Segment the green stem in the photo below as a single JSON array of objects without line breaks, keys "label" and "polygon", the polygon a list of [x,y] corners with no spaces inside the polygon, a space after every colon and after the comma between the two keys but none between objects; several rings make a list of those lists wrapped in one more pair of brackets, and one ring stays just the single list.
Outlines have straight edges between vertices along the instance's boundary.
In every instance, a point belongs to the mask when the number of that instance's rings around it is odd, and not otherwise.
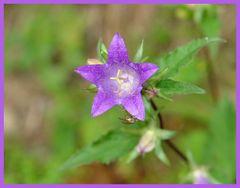
[{"label": "green stem", "polygon": [[[187,157],[180,151],[174,143],[169,140],[165,140],[166,144],[182,159],[187,165],[189,165],[189,161]],[[157,115],[157,116],[159,120],[159,125],[160,129],[164,129],[164,125],[162,116],[160,112],[158,112]],[[150,103],[154,111],[158,111],[158,110],[157,106],[152,99],[150,99]]]}]

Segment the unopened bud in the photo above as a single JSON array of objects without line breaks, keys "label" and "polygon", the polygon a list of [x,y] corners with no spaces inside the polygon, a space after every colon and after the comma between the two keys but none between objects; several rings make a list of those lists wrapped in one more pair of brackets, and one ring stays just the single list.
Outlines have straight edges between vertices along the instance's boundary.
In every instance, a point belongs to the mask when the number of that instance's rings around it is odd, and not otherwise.
[{"label": "unopened bud", "polygon": [[149,89],[145,90],[146,93],[148,98],[150,99],[158,95],[158,90],[155,88],[151,88],[153,89]]},{"label": "unopened bud", "polygon": [[198,168],[194,170],[192,176],[193,174],[193,183],[196,184],[209,184],[209,179],[208,174],[205,168]]},{"label": "unopened bud", "polygon": [[141,138],[139,144],[137,146],[137,152],[142,155],[145,153],[149,152],[153,150],[155,146],[155,135],[154,131],[150,130],[148,130]]}]

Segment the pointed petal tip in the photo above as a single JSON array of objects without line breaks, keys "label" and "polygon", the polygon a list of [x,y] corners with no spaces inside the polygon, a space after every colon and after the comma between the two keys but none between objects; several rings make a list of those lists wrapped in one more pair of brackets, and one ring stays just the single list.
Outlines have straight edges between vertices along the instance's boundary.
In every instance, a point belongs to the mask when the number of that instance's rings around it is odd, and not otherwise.
[{"label": "pointed petal tip", "polygon": [[113,97],[108,95],[109,94],[103,93],[100,89],[97,94],[94,98],[94,100],[92,106],[91,115],[94,117],[98,116],[104,113],[109,110],[114,106],[116,105],[116,103]]},{"label": "pointed petal tip", "polygon": [[160,66],[155,64],[152,64],[155,66],[154,70],[155,68],[154,72],[155,71],[154,73],[160,69]]},{"label": "pointed petal tip", "polygon": [[109,110],[110,110],[110,108],[114,107],[112,106],[106,109],[102,109],[102,107],[100,107],[97,109],[92,109],[91,114],[92,117],[96,117],[101,115]]},{"label": "pointed petal tip", "polygon": [[[91,110],[91,116],[94,117],[99,116],[101,114],[99,110],[98,110],[94,107],[94,103]],[[96,97],[96,96],[95,95],[95,97]]]},{"label": "pointed petal tip", "polygon": [[149,63],[153,68],[154,70],[154,68],[159,69],[160,68],[159,65],[158,65],[154,63]]},{"label": "pointed petal tip", "polygon": [[148,79],[154,75],[160,68],[158,65],[151,63],[144,62],[144,63],[135,64],[135,65],[140,72],[141,76],[141,83],[143,83]]},{"label": "pointed petal tip", "polygon": [[78,67],[74,69],[74,73],[75,72],[79,74],[81,73],[80,68],[82,67]]},{"label": "pointed petal tip", "polygon": [[128,51],[125,44],[124,39],[120,36],[121,35],[117,32],[113,37],[111,42],[110,43],[108,50],[108,64],[111,64],[115,62],[127,62],[129,61],[128,56]]},{"label": "pointed petal tip", "polygon": [[114,36],[121,37],[121,36],[119,32],[116,32]]},{"label": "pointed petal tip", "polygon": [[143,115],[141,114],[136,116],[135,116],[138,120],[143,121],[144,121],[145,117],[144,113]]},{"label": "pointed petal tip", "polygon": [[160,68],[158,65],[155,65],[155,68],[152,69],[152,75],[150,77],[154,75]]},{"label": "pointed petal tip", "polygon": [[100,115],[100,114],[97,113],[92,111],[91,114],[92,117],[96,117]]},{"label": "pointed petal tip", "polygon": [[127,98],[123,100],[122,105],[126,111],[129,111],[127,112],[138,119],[138,120],[143,121],[144,121],[145,117],[145,110],[141,94],[139,93],[138,95],[130,97],[131,98]]},{"label": "pointed petal tip", "polygon": [[75,72],[80,75],[84,77],[84,73],[86,73],[86,71],[84,71],[84,66],[81,66],[76,68],[75,67],[74,72]]},{"label": "pointed petal tip", "polygon": [[92,117],[96,117],[102,114],[103,113],[105,113],[100,110],[92,107],[91,114]]},{"label": "pointed petal tip", "polygon": [[114,39],[117,40],[123,40],[123,39],[120,34],[119,32],[118,33],[117,31],[113,37],[112,41],[114,41]]}]

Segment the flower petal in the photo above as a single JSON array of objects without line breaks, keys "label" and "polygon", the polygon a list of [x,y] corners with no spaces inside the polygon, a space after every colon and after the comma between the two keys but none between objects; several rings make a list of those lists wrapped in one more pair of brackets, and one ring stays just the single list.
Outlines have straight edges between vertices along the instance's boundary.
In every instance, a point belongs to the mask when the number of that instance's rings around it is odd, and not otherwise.
[{"label": "flower petal", "polygon": [[131,63],[131,64],[135,69],[136,70],[137,70],[140,75],[140,83],[142,84],[154,74],[159,68],[156,64],[148,63]]},{"label": "flower petal", "polygon": [[140,92],[139,94],[123,99],[122,104],[124,106],[125,110],[126,110],[132,115],[138,119],[140,120],[144,120],[145,115],[145,111],[143,102]]},{"label": "flower petal", "polygon": [[97,85],[98,85],[99,80],[104,76],[105,72],[106,65],[84,65],[86,66],[81,66],[75,69],[75,73],[76,72],[82,76],[82,77],[91,82]]},{"label": "flower petal", "polygon": [[93,117],[100,115],[105,112],[111,108],[115,105],[116,105],[116,103],[113,97],[108,94],[101,91],[99,91],[95,97],[94,100],[92,107],[92,112],[91,112]]},{"label": "flower petal", "polygon": [[120,35],[119,33],[116,33],[113,38],[110,44],[108,51],[108,62],[109,64],[120,63],[128,63],[128,52],[123,39]]}]

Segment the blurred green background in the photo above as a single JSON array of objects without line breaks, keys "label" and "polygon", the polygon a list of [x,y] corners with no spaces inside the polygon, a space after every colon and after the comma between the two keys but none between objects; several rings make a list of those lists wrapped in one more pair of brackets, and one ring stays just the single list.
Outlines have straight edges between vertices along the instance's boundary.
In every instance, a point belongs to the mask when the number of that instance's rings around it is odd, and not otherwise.
[{"label": "blurred green background", "polygon": [[85,90],[90,84],[74,72],[75,67],[86,64],[87,58],[97,58],[96,47],[100,37],[108,45],[115,32],[119,32],[125,40],[131,58],[143,38],[145,43],[144,54],[149,57],[148,61],[154,63],[169,51],[194,39],[209,36],[218,36],[226,40],[226,43],[204,49],[197,56],[192,64],[182,70],[177,79],[198,84],[208,92],[204,95],[175,96],[174,102],[165,101],[160,99],[156,101],[161,108],[166,128],[179,131],[177,135],[173,140],[183,152],[191,152],[196,163],[207,167],[213,177],[225,183],[234,183],[235,179],[235,103],[236,77],[235,62],[235,46],[236,14],[234,5],[5,5],[5,102],[4,106],[5,114],[5,183],[183,183],[191,172],[173,151],[166,146],[165,149],[171,161],[171,167],[163,164],[151,154],[141,157],[129,164],[122,160],[106,165],[96,163],[78,168],[74,170],[61,173],[57,170],[75,151],[95,140],[112,128],[119,126],[129,126],[122,123],[118,118],[122,116],[120,108],[116,107],[99,117],[95,118],[90,117],[91,105],[94,95]]}]

